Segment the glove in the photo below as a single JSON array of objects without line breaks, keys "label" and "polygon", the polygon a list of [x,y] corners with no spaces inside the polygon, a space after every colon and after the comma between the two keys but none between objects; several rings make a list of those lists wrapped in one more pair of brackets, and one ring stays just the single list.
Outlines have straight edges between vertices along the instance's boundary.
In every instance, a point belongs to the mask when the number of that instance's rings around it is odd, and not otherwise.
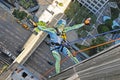
[{"label": "glove", "polygon": [[91,18],[87,18],[84,22],[85,25],[89,25],[91,20]]}]

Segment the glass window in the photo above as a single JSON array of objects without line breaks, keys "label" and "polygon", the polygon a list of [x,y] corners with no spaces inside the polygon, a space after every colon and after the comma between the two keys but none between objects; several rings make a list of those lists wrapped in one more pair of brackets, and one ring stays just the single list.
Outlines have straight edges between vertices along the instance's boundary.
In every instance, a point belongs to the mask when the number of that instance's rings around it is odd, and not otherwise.
[{"label": "glass window", "polygon": [[23,79],[24,78],[28,75],[28,74],[24,72],[22,74]]},{"label": "glass window", "polygon": [[103,5],[99,4],[97,5],[100,7]]},{"label": "glass window", "polygon": [[91,4],[91,6],[96,6],[93,4]]},{"label": "glass window", "polygon": [[94,0],[93,2],[96,4],[97,4],[97,1]]},{"label": "glass window", "polygon": [[89,0],[86,2],[91,3]]},{"label": "glass window", "polygon": [[99,9],[97,6],[94,8],[98,10]]},{"label": "glass window", "polygon": [[103,0],[99,1],[103,4],[105,3]]},{"label": "glass window", "polygon": [[82,0],[79,2],[84,3],[84,1]]},{"label": "glass window", "polygon": [[97,11],[93,9],[92,11],[95,13]]}]

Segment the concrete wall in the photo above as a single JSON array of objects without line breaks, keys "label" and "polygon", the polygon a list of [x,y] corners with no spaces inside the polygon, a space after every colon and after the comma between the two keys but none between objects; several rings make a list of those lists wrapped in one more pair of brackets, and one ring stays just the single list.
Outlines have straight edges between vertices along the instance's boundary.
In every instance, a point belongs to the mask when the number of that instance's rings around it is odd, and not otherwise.
[{"label": "concrete wall", "polygon": [[83,61],[80,63],[69,68],[57,75],[52,77],[53,78],[48,79],[51,80],[120,80],[120,44],[113,46],[108,49],[106,49],[102,52],[101,52],[94,56],[84,61]]}]

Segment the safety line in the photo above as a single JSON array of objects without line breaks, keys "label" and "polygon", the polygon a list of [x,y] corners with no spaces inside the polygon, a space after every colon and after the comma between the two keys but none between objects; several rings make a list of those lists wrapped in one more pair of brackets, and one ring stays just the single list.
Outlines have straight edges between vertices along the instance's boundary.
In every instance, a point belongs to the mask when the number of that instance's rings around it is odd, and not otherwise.
[{"label": "safety line", "polygon": [[[85,48],[85,49],[74,52],[73,51],[73,55],[75,55],[79,53],[80,52],[81,52],[91,49],[101,46],[114,42],[117,40],[120,40],[120,38],[116,38],[118,39],[108,41],[104,43],[99,44],[95,46],[92,46],[88,48]],[[53,71],[55,67],[52,67],[52,68],[45,72],[43,75],[44,76],[48,75],[51,71]],[[66,61],[69,57],[68,55],[67,57],[62,60],[61,63],[61,64]]]},{"label": "safety line", "polygon": [[94,36],[89,36],[82,38],[76,39],[78,40],[71,41],[69,42],[70,44],[75,42],[83,40],[92,38],[100,36],[114,32],[120,31],[120,29],[116,29],[114,30],[113,30],[99,34],[93,35]]},{"label": "safety line", "polygon": [[90,48],[85,48],[85,49],[74,52],[73,55],[77,55],[78,53],[86,51],[91,49],[105,45],[116,41],[116,40],[120,40],[120,38],[116,38],[118,39],[107,41],[109,42],[105,42],[94,46],[88,47]]}]

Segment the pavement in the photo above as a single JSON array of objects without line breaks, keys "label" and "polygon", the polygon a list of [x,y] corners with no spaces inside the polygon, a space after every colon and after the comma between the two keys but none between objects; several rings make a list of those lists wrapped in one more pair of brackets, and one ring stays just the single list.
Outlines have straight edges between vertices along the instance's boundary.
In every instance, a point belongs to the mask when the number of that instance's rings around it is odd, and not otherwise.
[{"label": "pavement", "polygon": [[[39,21],[50,22],[51,22],[51,21],[54,17],[55,16],[61,13],[64,13],[65,10],[69,4],[71,0],[54,0],[51,5],[50,5],[44,10],[42,14],[39,18]],[[58,6],[60,5],[56,4],[56,1],[63,3],[63,6]]]},{"label": "pavement", "polygon": [[16,56],[20,53],[15,52],[19,49],[19,48],[23,46],[26,41],[31,34],[32,33],[28,31],[21,27],[22,26],[18,24],[12,15],[5,10],[1,7],[0,8],[0,45],[1,45],[7,49]]},{"label": "pavement", "polygon": [[118,44],[113,46],[109,48],[108,48],[101,52],[83,61],[78,64],[71,67],[70,67],[59,74],[55,76],[54,76],[48,80],[60,80],[58,79],[63,80],[119,80],[120,78],[120,66],[119,68],[120,64],[120,44]]},{"label": "pavement", "polygon": [[38,17],[40,17],[45,9],[54,1],[52,0],[37,0],[38,4],[40,5],[39,10],[34,14]]}]

